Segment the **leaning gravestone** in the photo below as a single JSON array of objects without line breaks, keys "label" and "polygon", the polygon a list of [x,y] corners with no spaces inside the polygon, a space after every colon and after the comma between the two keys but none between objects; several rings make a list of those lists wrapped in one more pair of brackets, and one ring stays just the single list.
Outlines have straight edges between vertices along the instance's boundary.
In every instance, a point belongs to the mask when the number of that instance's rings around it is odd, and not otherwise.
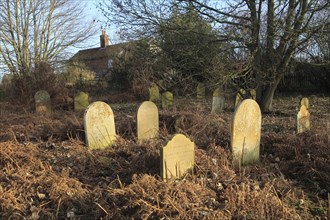
[{"label": "leaning gravestone", "polygon": [[197,90],[197,99],[204,99],[205,97],[205,87],[203,83],[198,83]]},{"label": "leaning gravestone", "polygon": [[162,108],[165,109],[169,108],[173,106],[173,94],[171,92],[167,91],[168,92],[164,92],[162,95]]},{"label": "leaning gravestone", "polygon": [[35,101],[36,108],[36,112],[41,113],[51,113],[51,103],[50,96],[48,92],[44,90],[41,90],[37,92],[34,97]]},{"label": "leaning gravestone", "polygon": [[85,133],[87,145],[90,149],[101,149],[110,146],[114,145],[116,141],[116,137],[114,117],[113,111],[109,105],[100,101],[98,101],[93,103],[88,106],[85,112],[84,119],[84,123]]},{"label": "leaning gravestone", "polygon": [[217,89],[213,92],[212,107],[211,113],[218,113],[222,112],[224,108],[224,104],[225,100],[223,94],[222,96],[221,92],[219,88]]},{"label": "leaning gravestone", "polygon": [[160,154],[161,160],[161,175],[164,180],[167,180],[173,178],[179,178],[183,176],[186,172],[194,167],[194,142],[193,142],[182,134],[176,134],[167,144],[166,146],[161,148]]},{"label": "leaning gravestone", "polygon": [[159,124],[158,109],[156,105],[152,102],[150,101],[146,101],[141,104],[141,105],[138,110],[137,115],[137,134],[138,140],[146,140],[157,137],[159,128]]},{"label": "leaning gravestone", "polygon": [[74,111],[78,112],[81,111],[85,110],[88,107],[89,103],[88,98],[88,94],[83,92],[79,92],[79,93],[75,95],[74,100]]},{"label": "leaning gravestone", "polygon": [[260,147],[261,125],[261,112],[258,104],[254,100],[250,99],[246,99],[240,103],[235,112],[233,122],[231,134],[231,145],[233,157],[233,162],[234,166],[239,167],[242,165],[252,164],[259,161]]},{"label": "leaning gravestone", "polygon": [[160,100],[160,96],[159,89],[157,85],[153,83],[151,87],[149,89],[149,101],[156,101]]},{"label": "leaning gravestone", "polygon": [[300,110],[297,115],[297,133],[301,133],[306,131],[309,130],[310,130],[310,114],[305,105],[302,105],[300,108]]},{"label": "leaning gravestone", "polygon": [[300,104],[301,106],[304,105],[306,106],[306,109],[309,109],[309,99],[307,97],[303,97],[305,98],[302,98]]}]

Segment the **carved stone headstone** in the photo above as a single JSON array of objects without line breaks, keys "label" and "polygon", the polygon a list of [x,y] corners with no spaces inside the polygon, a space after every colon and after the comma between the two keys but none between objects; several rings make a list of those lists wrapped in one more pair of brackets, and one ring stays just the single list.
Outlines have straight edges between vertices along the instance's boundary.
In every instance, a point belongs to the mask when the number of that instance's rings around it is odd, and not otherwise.
[{"label": "carved stone headstone", "polygon": [[205,97],[205,87],[203,83],[198,83],[197,90],[197,99],[204,99]]},{"label": "carved stone headstone", "polygon": [[186,172],[194,167],[194,142],[193,142],[182,134],[176,134],[167,144],[166,146],[161,148],[160,156],[161,158],[161,175],[164,180],[175,178],[179,178],[183,176]]},{"label": "carved stone headstone", "polygon": [[159,124],[158,109],[156,105],[153,102],[149,101],[144,101],[140,106],[137,113],[137,134],[138,140],[146,140],[157,137],[159,129]]},{"label": "carved stone headstone", "polygon": [[165,91],[162,95],[162,107],[163,109],[167,109],[173,106],[173,94],[171,92],[167,91],[166,93]]},{"label": "carved stone headstone", "polygon": [[160,100],[160,95],[158,86],[156,84],[152,84],[152,85],[149,89],[149,101],[156,101]]},{"label": "carved stone headstone", "polygon": [[88,106],[85,112],[84,119],[84,123],[85,133],[87,145],[90,149],[101,149],[110,146],[114,145],[116,141],[116,133],[115,128],[114,115],[112,110],[110,106],[106,103],[99,101],[93,103]]},{"label": "carved stone headstone", "polygon": [[50,96],[48,92],[44,90],[41,90],[37,92],[34,97],[35,101],[36,108],[36,112],[41,113],[51,113],[51,103]]},{"label": "carved stone headstone", "polygon": [[302,105],[300,108],[300,110],[297,115],[297,133],[301,133],[306,131],[309,130],[310,130],[310,114],[305,105]]},{"label": "carved stone headstone", "polygon": [[304,105],[306,106],[306,109],[309,109],[309,99],[307,97],[303,97],[301,100],[300,104],[301,106]]},{"label": "carved stone headstone", "polygon": [[211,113],[219,113],[223,111],[225,102],[224,96],[222,95],[220,90],[219,88],[217,89],[213,92],[212,106]]},{"label": "carved stone headstone", "polygon": [[250,99],[246,99],[241,102],[237,108],[235,112],[233,122],[231,134],[231,144],[233,160],[233,164],[237,167],[241,166],[255,163],[259,161],[260,148],[261,126],[261,112],[258,104],[254,100]]},{"label": "carved stone headstone", "polygon": [[80,92],[76,94],[74,98],[74,111],[78,112],[81,111],[85,110],[88,106],[89,105],[88,94],[83,92]]}]

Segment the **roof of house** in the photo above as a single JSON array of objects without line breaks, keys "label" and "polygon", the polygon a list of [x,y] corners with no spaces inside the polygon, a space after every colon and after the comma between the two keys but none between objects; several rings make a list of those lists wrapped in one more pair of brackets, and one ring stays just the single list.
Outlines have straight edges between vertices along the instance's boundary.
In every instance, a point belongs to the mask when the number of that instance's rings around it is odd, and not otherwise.
[{"label": "roof of house", "polygon": [[100,47],[82,50],[78,51],[70,60],[88,61],[105,58],[114,58],[118,56],[122,51],[125,52],[129,51],[131,49],[132,45],[133,42],[124,42],[126,43],[122,43],[111,45],[109,45],[105,47]]}]

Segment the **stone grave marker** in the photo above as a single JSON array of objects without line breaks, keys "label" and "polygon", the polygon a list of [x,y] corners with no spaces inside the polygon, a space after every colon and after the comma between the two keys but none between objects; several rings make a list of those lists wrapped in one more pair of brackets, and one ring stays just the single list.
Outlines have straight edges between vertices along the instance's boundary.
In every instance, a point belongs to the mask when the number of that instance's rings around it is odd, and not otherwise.
[{"label": "stone grave marker", "polygon": [[160,152],[161,162],[161,177],[166,180],[173,178],[179,178],[183,176],[187,172],[194,167],[194,142],[193,142],[183,134],[176,134],[167,144],[166,146],[162,147]]},{"label": "stone grave marker", "polygon": [[34,96],[36,108],[36,112],[41,113],[51,113],[51,103],[50,96],[48,92],[44,90],[38,90],[40,91],[36,92],[35,96]]},{"label": "stone grave marker", "polygon": [[76,94],[74,98],[74,111],[78,112],[81,111],[85,110],[88,106],[89,105],[88,94],[83,92],[80,92]]},{"label": "stone grave marker", "polygon": [[171,92],[167,91],[163,93],[162,96],[162,107],[163,109],[167,109],[173,106],[173,94]]},{"label": "stone grave marker", "polygon": [[308,108],[309,110],[309,99],[306,97],[304,97],[301,99],[300,106],[305,105],[307,110]]},{"label": "stone grave marker", "polygon": [[235,112],[232,126],[231,135],[231,143],[233,162],[234,166],[238,167],[246,165],[255,163],[259,161],[260,148],[261,126],[261,112],[259,106],[256,101],[250,99],[246,99],[241,102],[237,108]]},{"label": "stone grave marker", "polygon": [[224,96],[222,95],[220,90],[219,88],[217,89],[213,92],[212,105],[211,113],[219,113],[223,111],[225,102]]},{"label": "stone grave marker", "polygon": [[310,114],[305,105],[302,105],[300,108],[300,110],[297,115],[297,133],[301,133],[306,131],[309,130],[310,130]]},{"label": "stone grave marker", "polygon": [[106,103],[99,101],[93,103],[88,106],[85,112],[84,119],[84,123],[85,133],[87,145],[90,149],[102,149],[114,145],[116,141],[116,136],[114,116],[113,112],[110,106]]},{"label": "stone grave marker", "polygon": [[159,122],[158,109],[156,105],[153,102],[149,101],[144,101],[140,106],[137,113],[137,134],[138,140],[146,140],[157,137],[159,129]]},{"label": "stone grave marker", "polygon": [[205,97],[205,87],[203,83],[198,83],[197,90],[197,99],[204,99]]},{"label": "stone grave marker", "polygon": [[151,87],[149,89],[149,101],[154,101],[152,102],[160,100],[160,96],[159,89],[157,85],[153,83]]}]

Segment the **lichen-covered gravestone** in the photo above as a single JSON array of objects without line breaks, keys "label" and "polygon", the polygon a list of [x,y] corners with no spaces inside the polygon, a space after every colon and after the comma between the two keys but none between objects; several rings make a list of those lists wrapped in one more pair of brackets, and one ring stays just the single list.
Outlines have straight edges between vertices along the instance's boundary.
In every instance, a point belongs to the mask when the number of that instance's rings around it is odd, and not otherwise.
[{"label": "lichen-covered gravestone", "polygon": [[99,101],[93,103],[88,106],[85,112],[84,119],[84,123],[85,133],[87,145],[90,149],[101,149],[110,146],[114,145],[116,141],[116,136],[114,116],[113,112],[110,106],[106,103]]},{"label": "lichen-covered gravestone", "polygon": [[197,99],[204,99],[205,97],[205,87],[203,83],[198,83],[197,90]]},{"label": "lichen-covered gravestone", "polygon": [[157,85],[153,83],[151,87],[149,89],[149,101],[156,101],[160,100],[160,96],[159,89]]},{"label": "lichen-covered gravestone", "polygon": [[162,96],[162,107],[163,109],[167,109],[173,106],[173,94],[171,92],[167,91],[163,93]]},{"label": "lichen-covered gravestone", "polygon": [[74,110],[77,112],[85,110],[88,106],[89,105],[88,94],[83,92],[79,92],[79,93],[75,95],[74,100]]},{"label": "lichen-covered gravestone", "polygon": [[34,97],[35,101],[36,108],[36,112],[41,113],[51,113],[51,103],[50,96],[48,92],[44,90],[41,90],[37,92]]},{"label": "lichen-covered gravestone", "polygon": [[161,175],[164,180],[167,180],[173,178],[179,178],[181,177],[194,167],[194,142],[193,142],[182,134],[176,134],[167,144],[166,146],[161,148],[160,154],[161,160]]},{"label": "lichen-covered gravestone", "polygon": [[241,102],[237,108],[235,112],[233,122],[231,134],[231,143],[233,162],[234,166],[239,167],[241,166],[255,163],[259,161],[260,148],[261,126],[261,112],[258,104],[254,100],[250,99],[246,99]]},{"label": "lichen-covered gravestone", "polygon": [[217,89],[213,92],[212,106],[211,113],[219,113],[223,111],[225,102],[224,96],[222,95],[220,90],[219,88]]},{"label": "lichen-covered gravestone", "polygon": [[137,134],[138,140],[146,140],[157,137],[159,129],[159,124],[158,109],[156,105],[153,102],[149,101],[144,101],[140,106],[137,113]]},{"label": "lichen-covered gravestone", "polygon": [[301,106],[304,105],[306,106],[306,109],[309,109],[309,99],[307,97],[303,97],[301,100],[300,104]]},{"label": "lichen-covered gravestone", "polygon": [[305,105],[302,105],[300,108],[300,110],[297,115],[297,133],[301,133],[306,131],[309,130],[310,130],[310,114]]}]

